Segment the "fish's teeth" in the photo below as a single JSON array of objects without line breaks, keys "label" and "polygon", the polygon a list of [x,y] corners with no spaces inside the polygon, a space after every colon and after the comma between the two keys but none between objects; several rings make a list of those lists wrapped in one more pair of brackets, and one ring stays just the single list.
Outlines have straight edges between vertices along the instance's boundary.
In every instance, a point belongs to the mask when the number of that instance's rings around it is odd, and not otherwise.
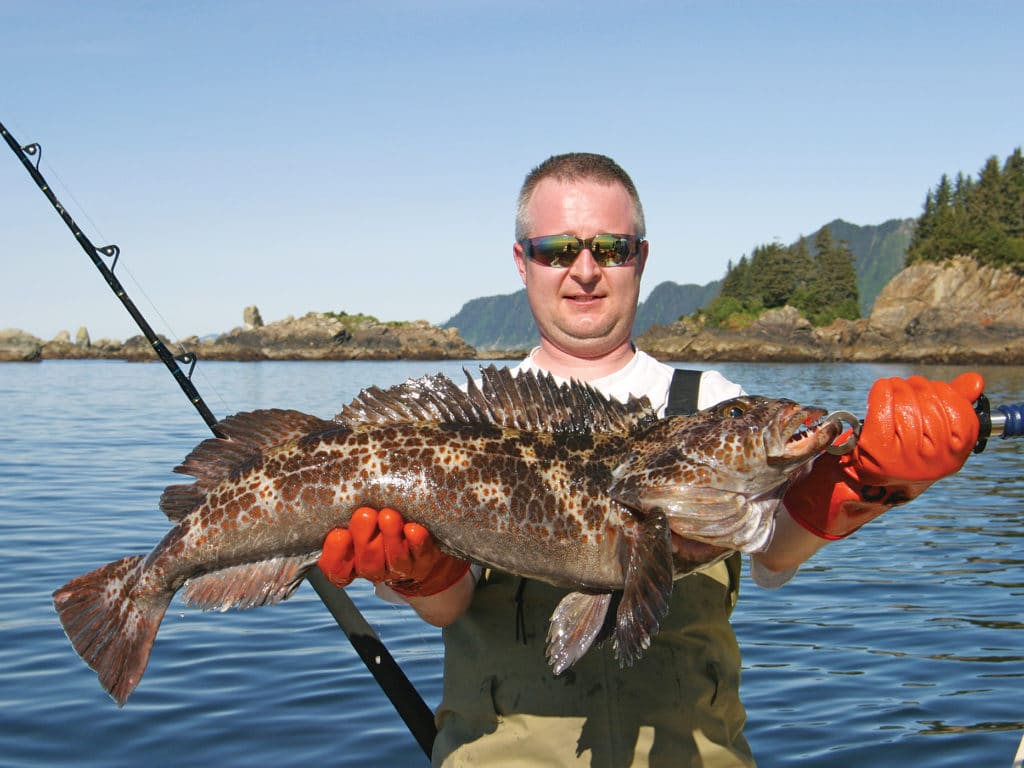
[{"label": "fish's teeth", "polygon": [[789,438],[787,442],[796,442],[804,439],[816,433],[822,425],[820,421],[813,425],[801,424]]}]

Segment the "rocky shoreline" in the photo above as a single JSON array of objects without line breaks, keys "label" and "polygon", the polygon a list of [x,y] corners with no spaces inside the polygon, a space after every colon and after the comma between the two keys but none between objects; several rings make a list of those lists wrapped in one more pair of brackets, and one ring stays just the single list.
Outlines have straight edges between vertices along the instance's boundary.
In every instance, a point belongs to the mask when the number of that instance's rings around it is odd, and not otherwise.
[{"label": "rocky shoreline", "polygon": [[[637,339],[638,346],[662,360],[701,362],[897,362],[975,364],[1024,364],[1024,275],[983,266],[968,258],[956,258],[945,264],[921,263],[903,270],[880,292],[870,317],[854,321],[838,321],[824,328],[815,328],[792,307],[769,310],[747,328],[706,328],[689,319],[652,327]],[[425,321],[382,322],[370,316],[312,312],[304,316],[264,324],[256,307],[247,307],[243,314],[244,325],[214,338],[191,337],[173,345],[165,340],[172,352],[193,351],[200,359],[242,361],[276,360],[519,359],[525,350],[476,350],[451,329],[442,329]],[[156,354],[142,335],[122,342],[104,339],[93,342],[83,327],[73,339],[67,331],[46,342],[20,330],[0,330],[0,362],[76,359],[156,360]]]},{"label": "rocky shoreline", "polygon": [[791,306],[767,311],[746,329],[705,328],[688,318],[669,325],[653,326],[637,340],[638,346],[665,361],[765,362],[902,362],[954,364],[1024,364],[1024,276],[1009,270],[980,266],[973,259],[958,257],[945,264],[929,263],[916,264],[900,272],[879,294],[870,317],[852,321],[840,320],[827,327],[815,328]]},{"label": "rocky shoreline", "polygon": [[[336,360],[463,359],[476,357],[476,350],[465,342],[454,329],[443,329],[424,321],[402,322],[382,322],[369,316],[311,312],[299,318],[290,317],[264,325],[256,306],[244,309],[244,325],[212,338],[189,337],[174,343],[160,337],[172,352],[189,351],[204,360],[256,361],[265,360]],[[123,342],[107,339],[91,341],[86,329],[81,328],[73,341],[68,332],[63,332],[50,341],[44,341],[17,329],[0,331],[0,361],[24,361],[80,359],[106,359],[138,362],[156,360],[157,355],[143,335],[134,336]]]}]

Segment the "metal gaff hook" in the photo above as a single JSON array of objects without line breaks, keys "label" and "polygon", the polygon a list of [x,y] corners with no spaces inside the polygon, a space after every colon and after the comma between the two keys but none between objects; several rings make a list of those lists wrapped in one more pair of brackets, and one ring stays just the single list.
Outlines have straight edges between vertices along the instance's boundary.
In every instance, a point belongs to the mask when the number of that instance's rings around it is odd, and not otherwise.
[{"label": "metal gaff hook", "polygon": [[852,451],[856,445],[860,434],[862,423],[860,419],[849,411],[841,410],[831,412],[825,417],[824,422],[833,421],[849,425],[849,429],[843,442],[830,444],[826,449],[827,452],[834,455],[843,455]]}]

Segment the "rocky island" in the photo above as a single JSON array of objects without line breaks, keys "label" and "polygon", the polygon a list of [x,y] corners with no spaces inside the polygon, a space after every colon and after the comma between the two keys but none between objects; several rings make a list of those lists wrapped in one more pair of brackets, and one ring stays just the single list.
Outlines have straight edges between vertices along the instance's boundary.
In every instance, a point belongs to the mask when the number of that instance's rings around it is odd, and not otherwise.
[{"label": "rocky island", "polygon": [[989,267],[962,256],[943,262],[921,262],[904,269],[885,286],[877,298],[870,316],[853,321],[841,319],[816,329],[793,306],[764,311],[750,326],[741,329],[704,327],[688,317],[672,324],[653,326],[637,340],[638,345],[659,359],[681,361],[809,362],[814,361],[954,363],[959,364],[1024,364],[1024,276],[1011,269]]},{"label": "rocky island", "polygon": [[[264,325],[257,307],[249,306],[243,312],[244,325],[216,337],[200,338],[193,336],[174,343],[164,340],[171,352],[188,351],[205,360],[255,361],[264,360],[343,360],[456,359],[475,358],[476,350],[465,342],[454,329],[443,329],[424,321],[400,322],[382,322],[371,316],[328,312],[311,312],[299,318],[290,317]],[[81,328],[73,341],[67,331],[48,341],[43,341],[21,330],[0,330],[0,361],[25,361],[61,359],[118,359],[132,361],[156,360],[157,356],[144,336],[134,336],[122,343],[107,338],[92,342],[85,328]]]}]

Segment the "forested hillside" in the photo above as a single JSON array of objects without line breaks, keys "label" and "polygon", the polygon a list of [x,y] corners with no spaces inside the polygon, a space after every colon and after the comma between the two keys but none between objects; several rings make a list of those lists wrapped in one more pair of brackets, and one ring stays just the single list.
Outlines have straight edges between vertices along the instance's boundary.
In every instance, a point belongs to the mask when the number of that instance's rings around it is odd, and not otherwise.
[{"label": "forested hillside", "polygon": [[854,256],[846,243],[834,241],[827,225],[818,231],[812,247],[804,237],[794,245],[786,247],[777,242],[756,247],[749,258],[744,255],[736,265],[730,263],[719,296],[700,311],[701,318],[713,326],[745,327],[754,321],[764,310],[790,306],[795,307],[816,326],[827,325],[837,318],[856,319],[859,315],[859,296],[854,267]]},{"label": "forested hillside", "polygon": [[935,188],[928,191],[907,258],[907,264],[923,261],[942,261],[956,255],[970,256],[980,263],[996,267],[1008,267],[1018,271],[1024,270],[1024,157],[1019,146],[1001,165],[997,156],[990,156],[975,178],[958,173],[953,181],[944,173]]},{"label": "forested hillside", "polygon": [[705,285],[687,284],[681,285],[671,281],[665,281],[655,286],[646,299],[640,302],[634,325],[634,335],[639,335],[656,323],[664,324],[674,322],[682,315],[689,314],[708,303],[717,296],[721,286],[721,281],[714,281]]}]

